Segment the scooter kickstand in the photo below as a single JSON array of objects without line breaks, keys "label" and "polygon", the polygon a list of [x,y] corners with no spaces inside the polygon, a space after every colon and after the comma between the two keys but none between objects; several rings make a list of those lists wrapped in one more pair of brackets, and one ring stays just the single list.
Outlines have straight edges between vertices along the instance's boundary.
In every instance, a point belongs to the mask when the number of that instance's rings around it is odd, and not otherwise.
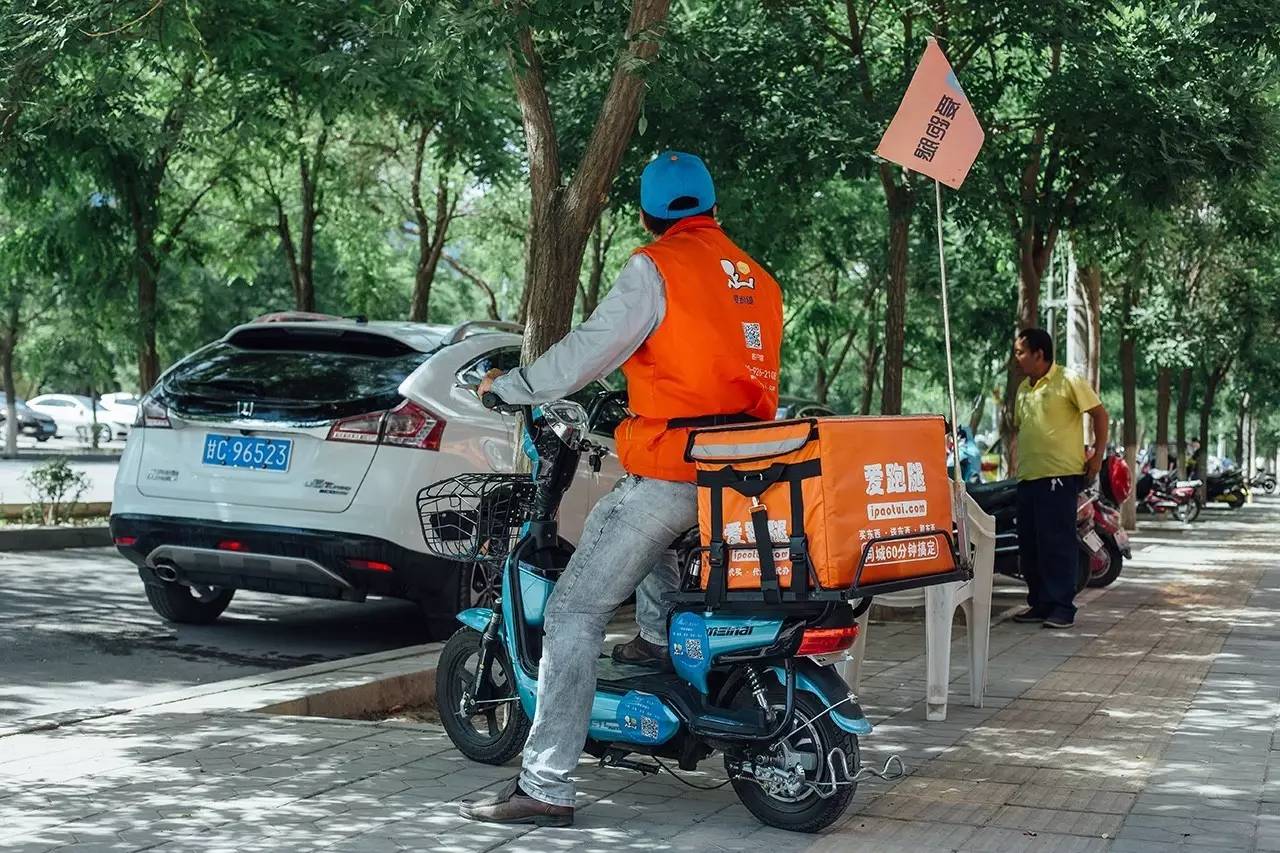
[{"label": "scooter kickstand", "polygon": [[645,775],[657,775],[661,769],[656,765],[643,762],[632,761],[624,757],[625,753],[619,750],[609,749],[599,760],[599,767],[604,768],[613,768],[633,770]]}]

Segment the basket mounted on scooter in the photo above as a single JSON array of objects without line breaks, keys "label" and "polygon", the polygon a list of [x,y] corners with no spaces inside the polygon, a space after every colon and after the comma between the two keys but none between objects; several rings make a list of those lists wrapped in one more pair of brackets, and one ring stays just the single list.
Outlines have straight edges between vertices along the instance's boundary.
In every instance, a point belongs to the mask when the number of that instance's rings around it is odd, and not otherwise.
[{"label": "basket mounted on scooter", "polygon": [[696,464],[701,545],[679,602],[704,602],[711,610],[726,602],[778,604],[783,602],[856,598],[968,579],[971,575],[959,553],[953,531],[953,491],[945,463],[944,420],[935,416],[818,418],[701,429],[691,433],[685,457]]},{"label": "basket mounted on scooter", "polygon": [[536,483],[525,474],[463,474],[427,486],[418,493],[417,506],[425,544],[429,552],[438,557],[461,562],[500,561],[510,552],[533,513]]}]

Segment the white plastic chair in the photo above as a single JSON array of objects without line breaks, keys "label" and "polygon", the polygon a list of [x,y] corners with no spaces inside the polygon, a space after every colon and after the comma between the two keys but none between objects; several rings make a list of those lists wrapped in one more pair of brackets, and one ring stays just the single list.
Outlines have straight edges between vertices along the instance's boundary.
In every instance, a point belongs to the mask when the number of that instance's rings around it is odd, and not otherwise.
[{"label": "white plastic chair", "polygon": [[[967,517],[967,544],[973,563],[974,576],[971,580],[876,596],[874,604],[890,607],[926,607],[925,623],[927,670],[927,718],[932,721],[945,721],[950,677],[951,637],[955,608],[960,607],[964,609],[969,648],[970,702],[975,707],[982,707],[986,684],[986,672],[989,650],[995,533],[995,519],[978,506],[960,484],[952,483]],[[868,631],[868,614],[864,613],[858,620],[860,632],[847,660],[841,667],[846,681],[854,692],[858,690]]]}]

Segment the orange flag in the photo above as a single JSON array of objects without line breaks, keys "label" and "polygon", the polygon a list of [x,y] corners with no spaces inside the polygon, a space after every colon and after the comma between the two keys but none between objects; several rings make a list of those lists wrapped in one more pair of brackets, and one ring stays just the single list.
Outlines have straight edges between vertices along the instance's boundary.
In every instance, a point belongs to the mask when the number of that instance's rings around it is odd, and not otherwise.
[{"label": "orange flag", "polygon": [[883,158],[933,178],[957,190],[967,175],[984,141],[984,133],[947,59],[934,39],[930,37],[923,57],[914,74],[905,96],[875,152]]}]

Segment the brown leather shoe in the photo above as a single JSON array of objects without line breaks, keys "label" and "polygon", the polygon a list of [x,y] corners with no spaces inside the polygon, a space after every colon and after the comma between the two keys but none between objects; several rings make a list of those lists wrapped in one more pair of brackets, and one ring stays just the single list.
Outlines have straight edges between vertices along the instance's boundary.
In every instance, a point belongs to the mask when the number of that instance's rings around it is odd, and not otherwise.
[{"label": "brown leather shoe", "polygon": [[624,664],[655,667],[663,671],[671,671],[671,665],[669,649],[666,645],[651,643],[638,635],[627,643],[614,646],[611,656],[614,661]]},{"label": "brown leather shoe", "polygon": [[546,827],[567,827],[573,824],[575,808],[549,804],[528,796],[519,787],[517,778],[509,781],[496,794],[482,799],[474,803],[464,803],[460,808],[460,814],[463,818],[474,821],[507,824],[530,824]]}]

